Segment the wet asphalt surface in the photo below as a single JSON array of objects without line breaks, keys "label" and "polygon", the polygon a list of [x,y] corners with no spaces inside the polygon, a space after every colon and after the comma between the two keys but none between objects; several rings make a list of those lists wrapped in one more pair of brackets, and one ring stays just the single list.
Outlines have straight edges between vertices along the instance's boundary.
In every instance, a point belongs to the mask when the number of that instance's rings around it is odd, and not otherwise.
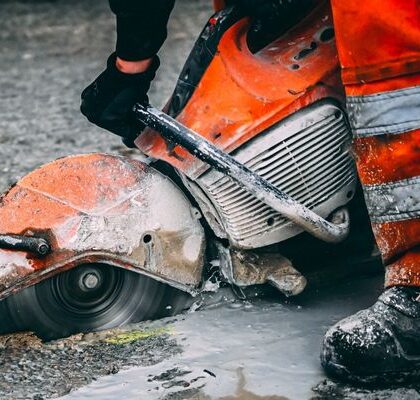
[{"label": "wet asphalt surface", "polygon": [[[342,299],[342,310],[331,310],[319,317],[323,325],[304,328],[298,324],[300,305],[286,306],[276,297],[272,311],[267,303],[235,301],[229,291],[227,300],[220,295],[218,307],[155,322],[148,322],[99,334],[79,335],[60,341],[45,344],[31,334],[17,334],[0,337],[0,399],[47,399],[68,395],[70,399],[142,398],[179,399],[275,399],[296,398],[289,386],[304,386],[308,393],[302,398],[331,399],[420,399],[420,391],[417,387],[371,390],[341,385],[325,379],[317,364],[318,347],[307,351],[305,345],[319,343],[322,333],[330,323],[357,309],[359,305],[344,306],[349,299]],[[0,0],[0,189],[4,190],[27,172],[44,163],[69,154],[103,151],[137,157],[137,153],[122,146],[120,140],[89,124],[79,113],[80,92],[102,69],[114,43],[114,22],[105,0],[10,1]],[[162,66],[150,94],[153,104],[161,106],[170,94],[184,59],[210,10],[208,0],[179,0],[169,27],[169,38],[161,54]],[[272,315],[280,315],[297,329],[315,334],[301,337],[294,352],[294,342],[287,331],[288,327],[276,323],[264,332],[264,343],[258,334],[240,336],[250,324],[271,326]],[[265,354],[258,360],[258,346],[269,349],[272,343],[278,345],[283,339],[290,350],[285,356],[271,359]],[[372,291],[359,306],[366,306],[374,301],[380,279],[370,285]],[[229,318],[232,341],[226,340],[222,321]],[[309,370],[299,371],[288,380],[288,372],[301,362]],[[277,375],[268,382],[263,376],[272,376],[266,371],[274,371]],[[237,358],[223,357],[235,349]],[[226,345],[216,350],[218,339]],[[198,343],[206,343],[210,343],[208,348],[200,347]],[[199,331],[208,324],[205,336]],[[248,368],[256,359],[260,363]],[[239,331],[238,337],[234,333],[236,325]],[[366,292],[365,286],[359,290]]]},{"label": "wet asphalt surface", "polygon": [[420,399],[420,386],[364,388],[341,384],[325,378],[319,364],[319,346],[324,332],[332,323],[372,303],[381,289],[382,277],[372,276],[311,291],[298,299],[287,301],[272,294],[240,302],[227,288],[214,294],[209,293],[197,301],[204,305],[197,311],[188,311],[177,316],[152,322],[145,322],[103,332],[77,335],[66,339],[45,343],[29,333],[0,336],[0,399],[28,399],[39,400],[53,398],[65,400],[135,400],[139,399],[158,400],[324,400],[328,399],[371,400],[405,400]]}]

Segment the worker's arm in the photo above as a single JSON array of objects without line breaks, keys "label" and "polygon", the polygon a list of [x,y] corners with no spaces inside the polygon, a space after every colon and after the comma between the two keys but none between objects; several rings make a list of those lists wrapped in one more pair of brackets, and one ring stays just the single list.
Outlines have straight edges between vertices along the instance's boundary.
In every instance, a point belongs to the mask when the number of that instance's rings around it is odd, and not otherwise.
[{"label": "worker's arm", "polygon": [[174,5],[175,0],[109,0],[111,10],[116,14],[117,28],[117,36],[116,53],[119,58],[128,61],[135,61],[148,59],[156,55],[166,38],[167,34],[167,25],[169,17]]},{"label": "worker's arm", "polygon": [[111,9],[115,13],[117,21],[117,38],[116,51],[109,57],[106,69],[82,93],[81,111],[91,122],[122,137],[125,144],[132,147],[135,139],[143,128],[133,117],[132,109],[135,103],[139,102],[144,103],[148,102],[147,94],[159,64],[159,60],[156,55],[167,36],[167,22],[175,0],[110,0]]}]

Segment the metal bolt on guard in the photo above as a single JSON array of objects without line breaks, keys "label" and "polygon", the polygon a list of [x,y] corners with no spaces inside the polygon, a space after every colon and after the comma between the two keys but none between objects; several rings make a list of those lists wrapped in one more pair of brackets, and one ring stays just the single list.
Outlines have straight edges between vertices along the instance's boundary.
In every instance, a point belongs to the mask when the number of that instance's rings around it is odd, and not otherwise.
[{"label": "metal bolt on guard", "polygon": [[0,235],[0,249],[6,249],[20,251],[24,251],[35,254],[40,257],[47,255],[51,250],[49,243],[43,238],[31,237],[20,235],[15,235],[9,234],[7,235]]}]

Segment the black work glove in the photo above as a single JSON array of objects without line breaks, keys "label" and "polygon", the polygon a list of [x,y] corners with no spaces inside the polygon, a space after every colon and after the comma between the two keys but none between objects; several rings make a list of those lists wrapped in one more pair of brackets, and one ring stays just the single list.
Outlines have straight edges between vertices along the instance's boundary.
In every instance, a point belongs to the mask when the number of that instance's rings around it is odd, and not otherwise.
[{"label": "black work glove", "polygon": [[155,56],[149,68],[144,72],[136,74],[127,74],[118,70],[116,66],[116,56],[114,52],[108,59],[106,70],[101,73],[92,84],[91,84],[81,93],[81,111],[87,118],[91,122],[123,138],[123,143],[130,147],[134,147],[134,141],[144,128],[143,124],[136,120],[133,111],[133,106],[139,102],[144,104],[148,104],[148,99],[147,92],[159,66],[159,58]]}]

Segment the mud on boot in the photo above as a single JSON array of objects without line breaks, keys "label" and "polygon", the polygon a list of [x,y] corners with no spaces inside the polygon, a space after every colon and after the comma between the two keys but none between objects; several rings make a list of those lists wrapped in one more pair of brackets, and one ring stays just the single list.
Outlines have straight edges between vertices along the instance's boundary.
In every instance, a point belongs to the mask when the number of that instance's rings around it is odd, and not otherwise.
[{"label": "mud on boot", "polygon": [[321,352],[321,362],[326,372],[329,376],[352,382],[369,384],[374,383],[383,384],[387,383],[394,384],[420,378],[420,288],[398,287],[393,287],[384,291],[375,304],[371,307],[344,319],[329,329],[325,336]]}]

